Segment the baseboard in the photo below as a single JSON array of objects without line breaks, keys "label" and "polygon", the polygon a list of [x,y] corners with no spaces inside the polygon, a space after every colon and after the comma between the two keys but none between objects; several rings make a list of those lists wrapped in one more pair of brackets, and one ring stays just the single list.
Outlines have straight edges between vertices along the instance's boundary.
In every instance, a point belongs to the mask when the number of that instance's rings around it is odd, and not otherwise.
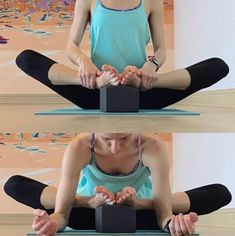
[{"label": "baseboard", "polygon": [[0,225],[31,225],[33,221],[33,215],[31,214],[0,214]]},{"label": "baseboard", "polygon": [[[226,89],[224,90],[204,91],[196,93],[186,98],[178,103],[177,104],[201,106],[214,106],[219,107],[217,106],[228,107],[235,107],[235,89]],[[71,104],[70,102],[59,95],[57,94],[4,94],[0,95],[0,104],[66,104]]]},{"label": "baseboard", "polygon": [[[225,209],[219,210],[213,213],[199,217],[198,227],[204,227],[208,228],[212,227],[221,228],[227,227],[225,228],[235,228],[235,208],[231,208],[229,209]],[[33,221],[33,215],[31,214],[0,214],[0,225],[31,225]]]}]

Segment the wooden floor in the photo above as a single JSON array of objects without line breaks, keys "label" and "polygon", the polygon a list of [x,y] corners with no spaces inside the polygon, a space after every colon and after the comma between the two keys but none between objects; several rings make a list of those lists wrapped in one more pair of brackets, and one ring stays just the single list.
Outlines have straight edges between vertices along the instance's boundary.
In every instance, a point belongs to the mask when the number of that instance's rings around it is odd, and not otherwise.
[{"label": "wooden floor", "polygon": [[60,96],[55,94],[42,94],[0,95],[0,115],[1,119],[0,128],[0,132],[46,132],[118,132],[177,132],[235,132],[235,89],[226,89],[228,90],[203,91],[192,95],[168,108],[171,108],[197,112],[201,114],[200,116],[138,116],[140,117],[126,116],[34,116],[35,112],[43,111],[62,108],[69,108],[75,105]]},{"label": "wooden floor", "polygon": [[171,106],[171,108],[200,112],[201,116],[163,116],[137,117],[91,116],[86,117],[70,116],[35,116],[34,112],[60,108],[71,107],[71,105],[47,104],[0,104],[0,115],[1,119],[0,128],[0,132],[17,132],[21,131],[28,132],[41,132],[46,131],[57,132],[61,131],[66,132],[182,132],[235,132],[235,107],[192,105],[186,105],[184,104]]}]

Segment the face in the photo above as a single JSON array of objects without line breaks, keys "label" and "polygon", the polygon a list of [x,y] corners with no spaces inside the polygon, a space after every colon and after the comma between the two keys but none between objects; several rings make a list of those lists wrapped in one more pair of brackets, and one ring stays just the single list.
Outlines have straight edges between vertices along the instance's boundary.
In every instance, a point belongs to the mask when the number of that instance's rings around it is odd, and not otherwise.
[{"label": "face", "polygon": [[99,133],[101,134],[97,134],[98,139],[102,142],[105,146],[112,154],[116,154],[124,147],[131,136],[131,134],[129,133]]}]

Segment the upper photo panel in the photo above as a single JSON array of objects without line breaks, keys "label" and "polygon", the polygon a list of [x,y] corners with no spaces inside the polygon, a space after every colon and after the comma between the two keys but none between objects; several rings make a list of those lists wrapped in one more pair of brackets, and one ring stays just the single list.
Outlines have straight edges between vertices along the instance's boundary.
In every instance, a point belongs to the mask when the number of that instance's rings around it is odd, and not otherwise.
[{"label": "upper photo panel", "polygon": [[178,1],[168,0],[66,0],[15,1],[5,0],[0,2],[0,115],[2,120],[0,130],[8,132],[26,131],[31,132],[35,130],[55,132],[59,131],[73,132],[77,130],[81,132],[121,132],[125,131],[138,132],[144,126],[145,132],[157,131],[162,132],[235,132],[235,104],[235,73],[234,68],[235,52],[233,27],[235,23],[234,12],[235,2],[231,0],[222,1],[216,0],[199,1],[195,0],[182,0]]}]

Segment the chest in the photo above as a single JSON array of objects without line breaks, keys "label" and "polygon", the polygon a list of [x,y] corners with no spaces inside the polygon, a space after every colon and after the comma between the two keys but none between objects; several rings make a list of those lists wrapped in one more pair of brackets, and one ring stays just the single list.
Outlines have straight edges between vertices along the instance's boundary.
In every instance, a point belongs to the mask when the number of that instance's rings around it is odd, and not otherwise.
[{"label": "chest", "polygon": [[[124,10],[136,8],[139,4],[141,0],[128,0],[130,1],[124,0],[118,0],[120,1],[112,0],[99,0],[102,5],[108,8],[113,9],[120,10]],[[143,0],[147,18],[148,18],[151,12],[151,8],[149,0]],[[91,6],[90,8],[91,16],[92,16],[98,0],[92,0]]]},{"label": "chest", "polygon": [[137,151],[133,151],[131,152],[127,152],[123,154],[113,155],[103,155],[96,153],[95,152],[94,157],[95,161],[99,168],[105,172],[112,174],[117,173],[125,174],[129,173],[135,168],[137,163],[139,159],[139,154]]}]

